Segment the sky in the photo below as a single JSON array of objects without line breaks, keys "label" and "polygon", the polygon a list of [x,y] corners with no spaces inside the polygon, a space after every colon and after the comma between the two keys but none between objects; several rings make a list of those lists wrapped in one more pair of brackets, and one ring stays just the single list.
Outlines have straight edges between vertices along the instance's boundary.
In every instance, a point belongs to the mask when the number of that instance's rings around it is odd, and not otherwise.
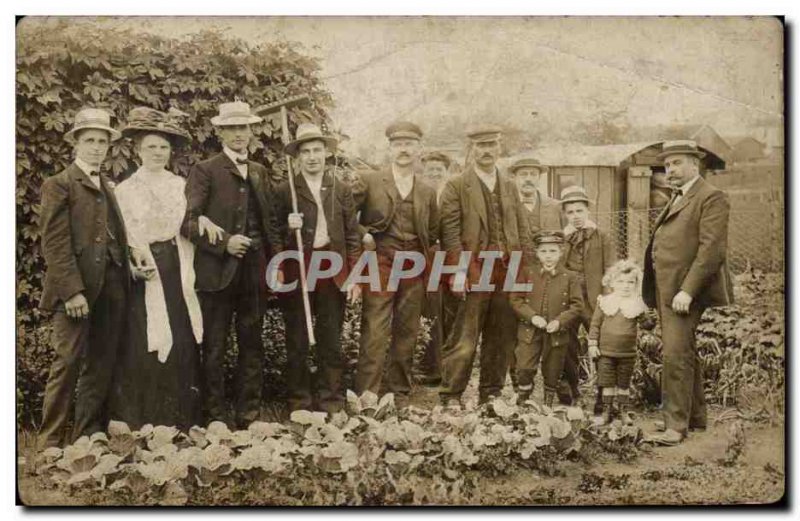
[{"label": "sky", "polygon": [[463,129],[486,123],[506,125],[543,136],[545,142],[570,142],[576,124],[614,116],[633,126],[706,122],[724,136],[748,134],[752,126],[765,119],[781,124],[783,116],[783,29],[778,19],[734,17],[637,17],[255,17],[105,18],[99,23],[140,29],[174,37],[214,26],[254,44],[277,40],[297,41],[322,62],[322,78],[334,97],[333,126],[352,138],[342,146],[353,152],[383,146],[385,126],[395,119],[409,119],[421,125],[429,142],[445,144],[463,139]]}]

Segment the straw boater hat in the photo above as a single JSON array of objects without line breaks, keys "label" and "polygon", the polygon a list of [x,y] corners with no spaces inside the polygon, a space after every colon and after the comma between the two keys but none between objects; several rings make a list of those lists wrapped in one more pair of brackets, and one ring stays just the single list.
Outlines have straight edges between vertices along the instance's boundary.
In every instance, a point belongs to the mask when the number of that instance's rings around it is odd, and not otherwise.
[{"label": "straw boater hat", "polygon": [[262,118],[252,114],[251,109],[249,104],[241,101],[234,101],[220,104],[218,108],[219,112],[217,116],[211,118],[211,123],[215,126],[231,126],[248,125],[263,122]]},{"label": "straw boater hat", "polygon": [[676,141],[666,141],[663,145],[662,152],[657,155],[657,161],[663,161],[668,155],[688,155],[697,157],[698,159],[702,159],[706,154],[700,150],[699,150],[696,142],[691,140],[678,140]]},{"label": "straw boater hat", "polygon": [[512,173],[521,168],[533,168],[538,170],[540,174],[547,172],[548,169],[547,166],[543,165],[537,160],[533,158],[523,158],[517,160],[509,166],[509,171]]},{"label": "straw boater hat", "polygon": [[406,121],[398,121],[389,125],[385,130],[385,134],[389,141],[396,139],[414,139],[419,141],[423,134],[419,126],[413,123]]},{"label": "straw boater hat", "polygon": [[111,115],[105,110],[93,108],[86,108],[81,110],[75,115],[73,128],[65,134],[64,139],[71,143],[75,143],[75,134],[81,130],[92,129],[102,130],[108,132],[110,137],[110,141],[115,141],[121,137],[121,133],[110,126]]},{"label": "straw boater hat", "polygon": [[574,202],[583,202],[588,205],[590,201],[586,192],[582,187],[576,185],[574,186],[569,186],[563,189],[561,193],[560,203],[563,205]]},{"label": "straw boater hat", "polygon": [[295,156],[298,148],[301,144],[310,141],[319,140],[324,142],[328,151],[335,151],[338,143],[336,139],[332,137],[324,135],[316,125],[308,123],[303,123],[298,126],[296,133],[296,139],[285,146],[285,152],[290,155]]},{"label": "straw boater hat", "polygon": [[177,123],[169,114],[147,107],[135,107],[129,112],[126,126],[122,129],[122,134],[126,137],[132,138],[141,134],[158,133],[166,136],[168,140],[176,144],[185,144],[192,140],[186,131],[179,127]]},{"label": "straw boater hat", "polygon": [[450,157],[442,152],[434,151],[424,155],[421,159],[422,163],[426,163],[430,161],[437,161],[442,162],[445,166],[445,168],[449,168],[451,163]]}]

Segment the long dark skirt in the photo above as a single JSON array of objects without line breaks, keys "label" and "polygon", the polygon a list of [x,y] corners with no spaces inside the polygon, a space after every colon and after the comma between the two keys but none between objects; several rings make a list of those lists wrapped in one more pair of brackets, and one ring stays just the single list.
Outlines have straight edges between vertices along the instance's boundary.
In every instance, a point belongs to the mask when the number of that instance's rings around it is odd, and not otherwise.
[{"label": "long dark skirt", "polygon": [[200,369],[199,348],[194,338],[188,313],[181,287],[179,258],[177,248],[173,240],[150,244],[164,290],[168,315],[174,344],[165,363],[159,361],[156,352],[147,352],[147,319],[145,305],[145,285],[143,281],[135,281],[132,285],[132,293],[127,338],[123,341],[122,354],[118,360],[109,403],[110,418],[128,423],[133,430],[145,424],[175,426],[184,430],[201,423]]}]

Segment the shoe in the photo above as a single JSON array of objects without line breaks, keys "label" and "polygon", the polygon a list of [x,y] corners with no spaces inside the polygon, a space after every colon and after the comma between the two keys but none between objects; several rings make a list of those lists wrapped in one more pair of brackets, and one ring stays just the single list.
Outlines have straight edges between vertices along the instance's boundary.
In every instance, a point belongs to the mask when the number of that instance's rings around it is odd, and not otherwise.
[{"label": "shoe", "polygon": [[416,378],[418,384],[428,387],[435,387],[440,385],[442,381],[441,377],[437,376],[423,375]]},{"label": "shoe", "polygon": [[461,410],[462,407],[459,399],[454,397],[447,397],[445,398],[441,398],[441,403],[444,409],[452,411],[456,411]]},{"label": "shoe", "polygon": [[[659,432],[664,432],[666,429],[665,422],[662,420],[654,420],[655,429]],[[705,426],[693,426],[689,425],[689,431],[698,432],[705,432],[708,428]]]},{"label": "shoe", "polygon": [[603,408],[602,414],[594,418],[594,425],[601,426],[610,424],[612,420],[611,407],[607,406]]},{"label": "shoe", "polygon": [[672,429],[668,429],[663,432],[658,434],[654,434],[647,437],[643,440],[660,445],[669,446],[675,446],[680,444],[685,437],[684,434]]},{"label": "shoe", "polygon": [[521,405],[525,403],[531,396],[531,392],[529,391],[522,391],[524,392],[519,392],[517,395],[517,405]]}]

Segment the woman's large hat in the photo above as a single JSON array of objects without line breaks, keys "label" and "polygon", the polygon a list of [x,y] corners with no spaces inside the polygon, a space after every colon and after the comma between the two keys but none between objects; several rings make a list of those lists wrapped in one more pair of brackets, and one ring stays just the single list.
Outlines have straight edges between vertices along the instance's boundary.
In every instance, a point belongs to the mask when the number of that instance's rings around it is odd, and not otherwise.
[{"label": "woman's large hat", "polygon": [[94,108],[86,108],[77,112],[75,116],[73,128],[65,134],[64,139],[71,143],[75,142],[75,133],[82,130],[93,129],[102,130],[108,132],[110,137],[110,141],[115,141],[121,137],[121,133],[110,126],[111,115],[105,110]]},{"label": "woman's large hat", "polygon": [[324,135],[316,125],[308,123],[303,123],[298,126],[296,133],[296,139],[285,146],[285,152],[290,155],[295,156],[298,148],[301,144],[310,141],[319,140],[324,142],[328,151],[333,152],[335,151],[338,143],[336,139],[332,137]]},{"label": "woman's large hat", "polygon": [[263,122],[262,118],[253,114],[249,104],[241,101],[234,101],[220,104],[218,108],[219,112],[217,116],[211,118],[211,123],[215,126],[231,126],[248,125]]},{"label": "woman's large hat", "polygon": [[678,140],[674,141],[665,141],[662,148],[662,152],[657,155],[657,161],[663,161],[668,155],[689,155],[702,159],[706,154],[699,149],[695,141],[689,140]]},{"label": "woman's large hat", "polygon": [[162,134],[172,141],[182,144],[188,143],[191,139],[188,133],[179,126],[175,119],[167,113],[147,107],[140,106],[134,108],[129,112],[126,125],[121,132],[126,137],[133,137],[136,135],[144,133],[153,133]]}]

